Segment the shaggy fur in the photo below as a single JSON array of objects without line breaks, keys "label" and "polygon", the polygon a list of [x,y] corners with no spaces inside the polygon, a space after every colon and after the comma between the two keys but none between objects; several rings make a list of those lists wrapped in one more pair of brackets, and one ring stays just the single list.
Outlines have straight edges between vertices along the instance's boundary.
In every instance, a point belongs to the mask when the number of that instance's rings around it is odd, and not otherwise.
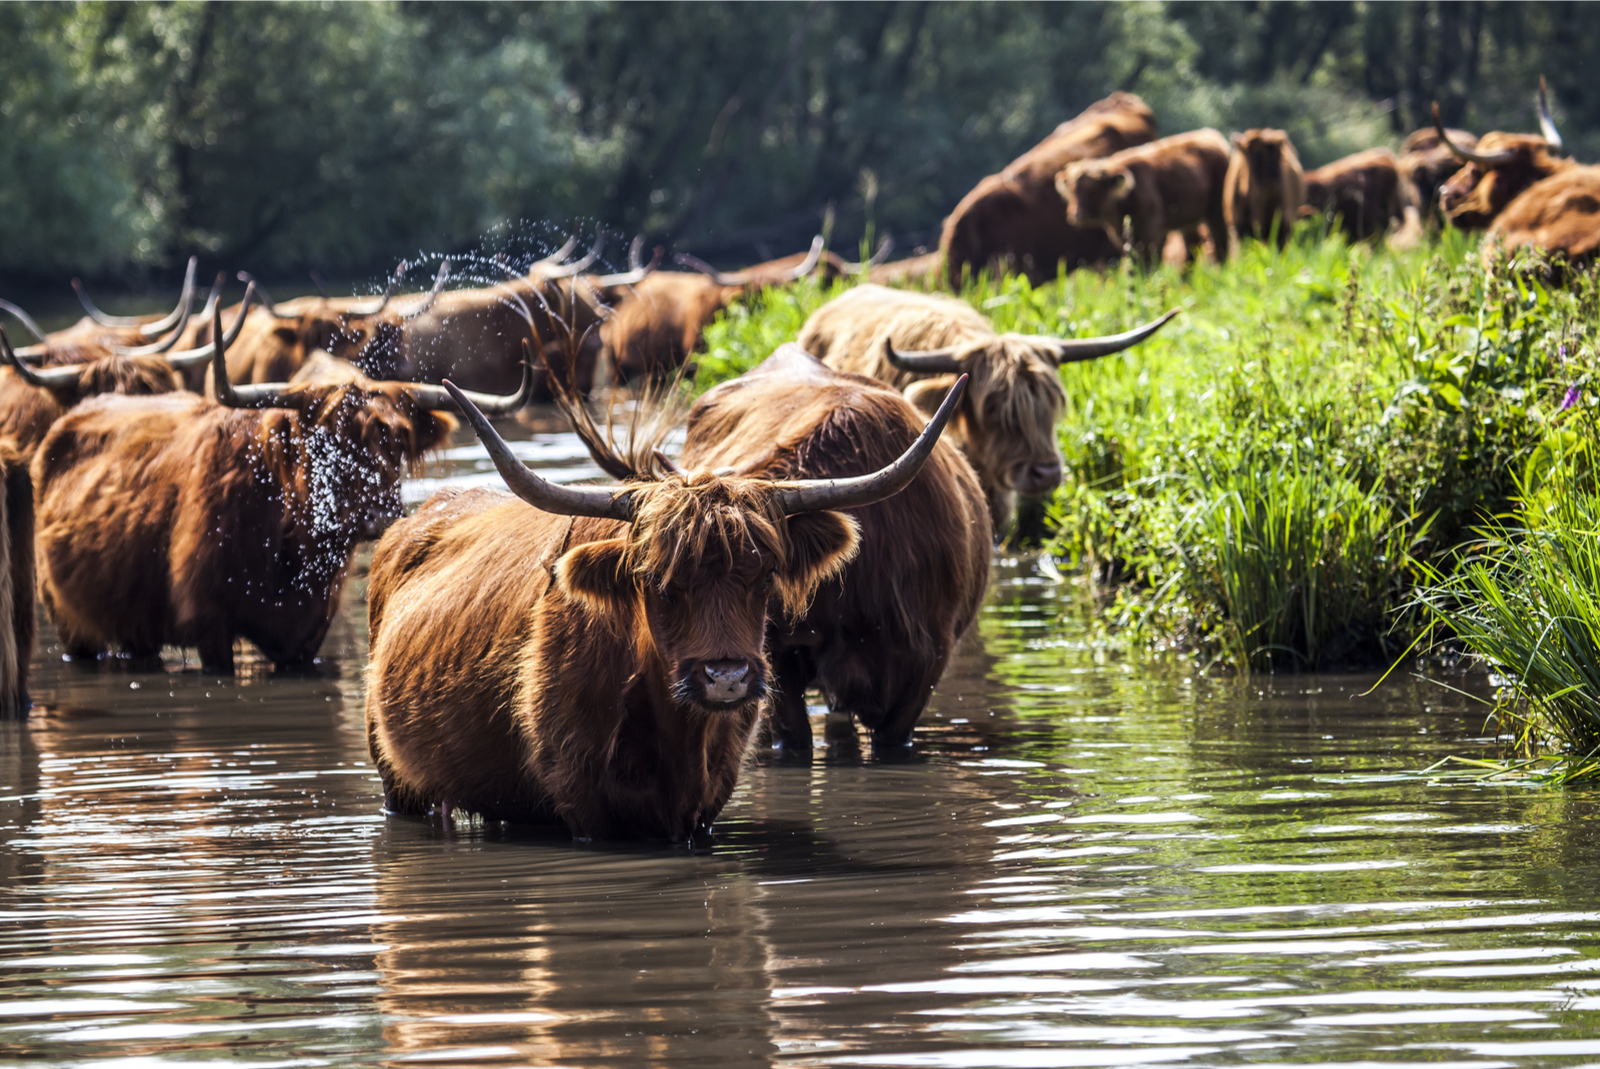
[{"label": "shaggy fur", "polygon": [[[790,611],[801,611],[818,585],[836,575],[857,550],[856,524],[837,512],[783,516],[768,481],[700,473],[660,477],[634,471],[635,517],[631,523],[550,515],[500,492],[445,490],[388,532],[374,554],[369,590],[370,661],[366,704],[369,742],[391,812],[464,809],[492,819],[531,823],[563,822],[580,839],[661,838],[682,841],[708,830],[734,789],[769,684],[763,646],[769,596]],[[701,664],[743,660],[755,676],[746,699],[728,705],[699,702],[688,681]],[[629,467],[622,453],[604,458],[608,470]]]},{"label": "shaggy fur", "polygon": [[995,332],[985,317],[956,298],[889,289],[869,284],[852,289],[814,312],[802,328],[798,344],[832,368],[868,376],[907,392],[919,408],[934,412],[955,376],[924,377],[892,367],[883,354],[883,339],[888,336],[899,350],[951,348],[970,377],[967,390],[945,435],[954,437],[982,484],[995,531],[1009,526],[1018,493],[1042,494],[1058,485],[1062,461],[1054,427],[1066,405],[1053,338]]},{"label": "shaggy fur", "polygon": [[1265,241],[1275,230],[1277,247],[1281,249],[1286,245],[1304,199],[1303,170],[1293,145],[1284,130],[1252,129],[1231,138],[1234,149],[1226,172],[1223,207],[1230,243],[1236,250],[1238,238],[1246,236]]},{"label": "shaggy fur", "polygon": [[1395,154],[1387,149],[1372,149],[1351,155],[1305,174],[1306,205],[1302,210],[1303,217],[1321,214],[1340,227],[1351,242],[1383,236],[1392,225],[1405,225],[1409,209],[1414,209],[1410,185],[1403,181]]},{"label": "shaggy fur", "polygon": [[1510,150],[1514,154],[1508,163],[1492,168],[1466,161],[1439,190],[1439,205],[1449,222],[1460,229],[1483,229],[1488,227],[1513,200],[1535,183],[1578,166],[1577,162],[1553,154],[1543,136],[1491,132],[1478,141],[1475,151],[1488,154]]},{"label": "shaggy fur", "polygon": [[1054,181],[1056,174],[1071,162],[1105,156],[1151,141],[1157,135],[1153,112],[1138,96],[1118,91],[1057,128],[1051,135],[997,174],[986,177],[963,198],[944,222],[939,247],[950,288],[959,292],[963,276],[983,271],[1008,269],[1026,274],[1035,285],[1055,279],[1061,263],[1068,269],[1113,261],[1121,256],[1121,239],[1112,240],[1098,227],[1084,229],[1068,224]]},{"label": "shaggy fur", "polygon": [[[309,296],[278,304],[279,311],[292,314],[293,318],[280,318],[264,307],[253,305],[235,341],[228,346],[226,357],[230,382],[237,384],[258,384],[290,381],[315,351],[323,351],[357,364],[365,375],[386,378],[399,377],[400,370],[386,361],[387,351],[381,342],[386,323],[379,317],[349,317],[349,310],[371,304],[368,298],[327,299]],[[209,361],[187,373],[192,388],[215,400],[212,366]],[[194,348],[212,341],[212,322],[205,321],[181,345]],[[239,310],[237,305],[222,311],[224,325],[231,324]]]},{"label": "shaggy fur", "polygon": [[1497,216],[1487,232],[1483,252],[1486,260],[1499,248],[1510,250],[1526,246],[1564,255],[1570,266],[1581,266],[1591,262],[1600,246],[1600,167],[1578,165],[1533,185],[1509,203]]},{"label": "shaggy fur", "polygon": [[1120,242],[1126,218],[1133,252],[1148,265],[1159,264],[1168,233],[1181,231],[1191,258],[1197,256],[1203,244],[1198,227],[1207,225],[1218,262],[1227,259],[1228,232],[1223,209],[1224,185],[1229,164],[1229,143],[1216,130],[1204,129],[1166,138],[1100,159],[1070,163],[1056,175],[1056,189],[1065,203],[1067,220],[1075,226],[1104,228],[1109,237]]},{"label": "shaggy fur", "polygon": [[[810,608],[797,613],[791,599],[788,613],[771,621],[769,646],[776,687],[771,714],[774,739],[785,747],[809,756],[812,745],[803,692],[815,682],[835,711],[852,713],[873,731],[877,745],[890,750],[907,744],[957,641],[976,618],[988,580],[992,532],[978,479],[957,451],[941,441],[915,480],[897,496],[850,512],[860,527],[860,557],[835,581],[822,584]],[[863,376],[831,370],[796,345],[784,345],[755,370],[706,392],[691,411],[682,463],[694,471],[733,469],[746,476],[767,479],[839,477],[868,473],[897,458],[923,428],[923,418],[898,392]]]},{"label": "shaggy fur", "polygon": [[277,665],[305,664],[315,655],[334,613],[355,543],[374,536],[400,512],[398,481],[427,451],[443,444],[454,424],[451,416],[419,410],[401,383],[291,386],[283,398],[293,409],[233,410],[187,394],[145,398],[105,396],[82,403],[56,422],[37,451],[32,472],[38,495],[39,590],[69,652],[85,657],[115,646],[137,657],[154,658],[164,644],[196,647],[207,670],[232,671],[234,638],[246,637]]},{"label": "shaggy fur", "polygon": [[0,573],[0,699],[0,719],[25,716],[30,705],[27,686],[35,636],[34,591],[34,502],[27,458],[0,443],[0,481],[4,481],[0,499],[0,559],[6,562]]},{"label": "shaggy fur", "polygon": [[10,368],[0,369],[0,440],[25,457],[31,457],[55,420],[86,397],[104,394],[147,396],[169,393],[181,389],[179,377],[161,356],[105,356],[90,362],[74,365],[80,369],[77,378],[58,387],[37,387],[25,382]]}]

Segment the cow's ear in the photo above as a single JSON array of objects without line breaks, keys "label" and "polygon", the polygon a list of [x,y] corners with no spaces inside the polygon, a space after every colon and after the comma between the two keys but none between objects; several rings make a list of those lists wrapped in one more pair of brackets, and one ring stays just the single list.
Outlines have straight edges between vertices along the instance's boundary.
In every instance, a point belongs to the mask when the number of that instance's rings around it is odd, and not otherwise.
[{"label": "cow's ear", "polygon": [[626,544],[621,538],[582,544],[562,556],[556,564],[555,581],[560,592],[568,599],[585,605],[598,613],[609,614],[619,609],[631,596],[633,584],[623,570],[623,560]]},{"label": "cow's ear", "polygon": [[[939,409],[956,379],[956,375],[940,375],[914,381],[905,388],[904,395],[910,403],[927,417],[931,418]],[[969,381],[969,386],[958,403],[954,423],[959,425],[964,418],[970,414],[976,392]]]},{"label": "cow's ear", "polygon": [[823,581],[837,576],[859,550],[859,528],[853,517],[834,511],[819,511],[791,516],[786,520],[789,544],[786,563],[775,576],[775,588],[786,610],[794,616],[805,610],[817,588]]}]

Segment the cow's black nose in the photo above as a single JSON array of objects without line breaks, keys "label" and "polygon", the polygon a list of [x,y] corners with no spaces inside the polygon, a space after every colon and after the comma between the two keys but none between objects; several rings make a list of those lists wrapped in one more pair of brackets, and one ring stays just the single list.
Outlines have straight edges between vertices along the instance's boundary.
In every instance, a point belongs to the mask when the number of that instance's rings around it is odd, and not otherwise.
[{"label": "cow's black nose", "polygon": [[711,701],[731,702],[743,699],[748,693],[752,674],[750,662],[744,660],[705,661],[701,667],[706,698]]}]

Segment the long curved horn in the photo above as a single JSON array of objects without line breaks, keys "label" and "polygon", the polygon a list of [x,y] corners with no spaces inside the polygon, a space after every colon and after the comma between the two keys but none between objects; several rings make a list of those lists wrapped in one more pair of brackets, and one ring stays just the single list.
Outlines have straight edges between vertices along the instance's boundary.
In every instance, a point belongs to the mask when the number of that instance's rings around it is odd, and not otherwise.
[{"label": "long curved horn", "polygon": [[814,238],[807,255],[801,264],[782,276],[782,281],[796,281],[809,275],[816,267],[820,260],[825,244],[825,237],[819,233]]},{"label": "long curved horn", "polygon": [[139,327],[143,336],[150,337],[163,333],[177,321],[182,307],[192,299],[194,280],[197,264],[197,257],[191,256],[186,270],[185,279],[179,304],[171,313],[159,320],[147,323],[140,317],[111,316],[98,309],[89,298],[79,278],[72,278],[72,286],[86,312],[93,321],[106,327]]},{"label": "long curved horn", "polygon": [[859,275],[884,262],[896,246],[892,237],[886,235],[880,242],[877,249],[870,259],[857,264],[844,264],[845,273],[851,275]]},{"label": "long curved horn", "polygon": [[[208,301],[213,323],[213,341],[195,349],[168,353],[166,357],[168,363],[176,370],[184,370],[198,366],[211,359],[218,348],[218,338],[221,342],[220,347],[224,352],[240,333],[248,315],[252,299],[256,296],[257,291],[253,282],[248,285],[237,316],[226,332],[222,332],[220,301],[214,305]],[[224,279],[219,273],[215,290],[220,292]]]},{"label": "long curved horn", "polygon": [[629,522],[633,516],[632,491],[624,487],[611,488],[558,485],[545,480],[518,460],[487,418],[465,393],[447,379],[442,383],[484,446],[509,489],[521,499],[542,511],[559,515],[588,516]]},{"label": "long curved horn", "polygon": [[[677,254],[674,258],[677,263],[712,278],[720,286],[743,286],[755,281],[749,269],[732,273],[722,273],[703,260],[688,254]],[[793,269],[774,277],[770,280],[778,283],[794,281],[804,277],[814,270],[821,257],[825,243],[824,237],[820,234],[815,236],[805,259]]]},{"label": "long curved horn", "polygon": [[937,374],[960,373],[963,369],[961,363],[955,359],[953,347],[922,351],[900,351],[893,346],[891,337],[886,335],[883,340],[884,356],[887,362],[898,370],[921,374]]},{"label": "long curved horn", "polygon": [[16,374],[27,384],[47,389],[57,390],[77,386],[84,364],[77,364],[48,368],[36,369],[23,362],[11,347],[3,327],[0,327],[0,362],[11,366]]},{"label": "long curved horn", "polygon": [[1092,359],[1121,351],[1141,342],[1155,333],[1182,310],[1175,308],[1156,320],[1122,333],[1094,338],[1070,339],[1049,339],[1058,364]]},{"label": "long curved horn", "polygon": [[890,497],[906,487],[916,476],[931,453],[962,395],[967,383],[967,375],[962,375],[953,384],[940,407],[918,437],[900,457],[877,472],[860,476],[831,479],[797,480],[780,485],[777,490],[780,504],[788,515],[821,510],[861,507]]},{"label": "long curved horn", "polygon": [[255,294],[263,308],[276,318],[281,319],[298,319],[297,315],[280,311],[270,294],[250,273],[241,270],[236,273],[237,280],[244,283],[249,287],[253,287]]},{"label": "long curved horn", "polygon": [[450,267],[449,260],[444,260],[441,264],[432,287],[416,306],[399,313],[401,319],[406,320],[413,319],[425,313],[432,307],[443,288],[449,275]]},{"label": "long curved horn", "polygon": [[555,252],[541,259],[537,260],[531,265],[529,273],[535,268],[558,264],[566,258],[576,247],[578,243],[581,229],[575,226],[573,231],[566,242]]},{"label": "long curved horn", "polygon": [[635,239],[629,255],[630,268],[628,272],[594,277],[592,281],[595,286],[602,287],[633,285],[658,269],[665,254],[664,246],[656,246],[652,259],[648,264],[640,264],[644,235],[640,234]]},{"label": "long curved horn", "polygon": [[1549,111],[1545,79],[1541,74],[1537,99],[1537,111],[1541,131],[1551,151],[1556,154],[1560,154],[1563,149],[1562,139]]},{"label": "long curved horn", "polygon": [[540,273],[547,279],[564,278],[579,274],[587,269],[597,260],[605,242],[605,234],[602,228],[597,227],[595,242],[589,251],[580,259]]},{"label": "long curved horn", "polygon": [[[156,355],[167,352],[173,348],[182,335],[190,318],[190,300],[185,300],[182,309],[182,314],[169,335],[160,341],[143,346],[134,347],[113,345],[107,345],[108,351],[115,355],[126,356],[137,356]],[[221,283],[221,276],[218,277],[218,286],[213,288],[214,293]],[[192,297],[192,289],[185,291]]]},{"label": "long curved horn", "polygon": [[1508,149],[1492,154],[1484,154],[1463,148],[1451,141],[1442,123],[1438,104],[1435,100],[1432,110],[1435,128],[1443,144],[1457,157],[1490,168],[1503,166],[1512,160],[1514,152]]},{"label": "long curved horn", "polygon": [[430,384],[409,385],[408,389],[421,407],[434,410],[443,410],[466,414],[451,394],[458,394],[468,399],[478,411],[490,416],[508,416],[521,409],[532,397],[534,385],[533,356],[530,341],[523,339],[522,379],[517,392],[505,396],[469,391],[456,390],[451,392]]},{"label": "long curved horn", "polygon": [[0,300],[0,310],[11,315],[21,323],[26,330],[42,344],[48,345],[49,341],[46,335],[30,315],[16,305],[8,301]]},{"label": "long curved horn", "polygon": [[745,284],[746,276],[743,272],[729,274],[721,272],[703,260],[686,253],[674,254],[674,262],[709,277],[717,284],[723,286],[741,286]]},{"label": "long curved horn", "polygon": [[394,294],[397,284],[404,277],[408,264],[403,260],[394,273],[390,275],[386,281],[386,287],[380,296],[376,305],[366,309],[350,309],[345,314],[346,319],[357,319],[371,316],[381,313],[387,306]]}]

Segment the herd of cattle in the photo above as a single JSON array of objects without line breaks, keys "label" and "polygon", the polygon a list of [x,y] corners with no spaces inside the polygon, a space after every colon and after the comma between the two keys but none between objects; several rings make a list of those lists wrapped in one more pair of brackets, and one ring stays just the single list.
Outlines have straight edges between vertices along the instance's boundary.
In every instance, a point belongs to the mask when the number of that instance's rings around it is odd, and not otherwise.
[{"label": "herd of cattle", "polygon": [[[279,667],[309,663],[328,631],[358,542],[377,539],[369,580],[368,735],[389,810],[567,825],[577,837],[690,837],[707,829],[730,795],[763,709],[775,745],[809,755],[808,687],[867,726],[881,749],[906,746],[956,643],[974,620],[987,582],[992,539],[1011,519],[1017,496],[1048,493],[1062,478],[1055,426],[1065,404],[1059,365],[1124,350],[1155,333],[1175,314],[1107,338],[1003,334],[961,299],[880,284],[919,275],[932,282],[1000,266],[1038,277],[1131,254],[1154,261],[1179,234],[1190,256],[1208,242],[1219,260],[1243,236],[1282,241],[1305,213],[1326,212],[1355,239],[1418,223],[1416,208],[1434,202],[1453,225],[1488,227],[1508,243],[1576,232],[1560,215],[1592,171],[1566,162],[1541,97],[1542,137],[1435,130],[1414,134],[1401,157],[1377,149],[1305,174],[1282,131],[1251,130],[1228,141],[1210,129],[1156,140],[1152,113],[1136,96],[1114,93],[967,195],[946,221],[939,252],[894,263],[849,264],[822,248],[727,275],[682,256],[690,271],[663,271],[636,240],[624,274],[589,274],[602,248],[569,262],[576,242],[489,285],[447,291],[449,260],[426,292],[368,300],[307,298],[277,304],[246,274],[243,300],[224,309],[221,275],[196,315],[195,260],[169,315],[119,318],[100,313],[79,289],[88,317],[50,334],[2,301],[35,342],[14,350],[0,330],[0,632],[0,707],[25,713],[36,594],[74,660],[115,652],[151,664],[166,645],[197,649],[204,671],[230,672],[241,637]],[[816,273],[871,277],[826,304],[760,366],[705,393],[686,414],[686,446],[675,461],[659,449],[672,418],[640,422],[623,448],[589,416],[585,397],[597,381],[648,379],[687,361],[716,312],[744,293]],[[542,395],[558,404],[614,486],[554,486],[518,462],[491,422]],[[449,436],[465,417],[514,493],[447,489],[404,518],[398,484]]]}]

